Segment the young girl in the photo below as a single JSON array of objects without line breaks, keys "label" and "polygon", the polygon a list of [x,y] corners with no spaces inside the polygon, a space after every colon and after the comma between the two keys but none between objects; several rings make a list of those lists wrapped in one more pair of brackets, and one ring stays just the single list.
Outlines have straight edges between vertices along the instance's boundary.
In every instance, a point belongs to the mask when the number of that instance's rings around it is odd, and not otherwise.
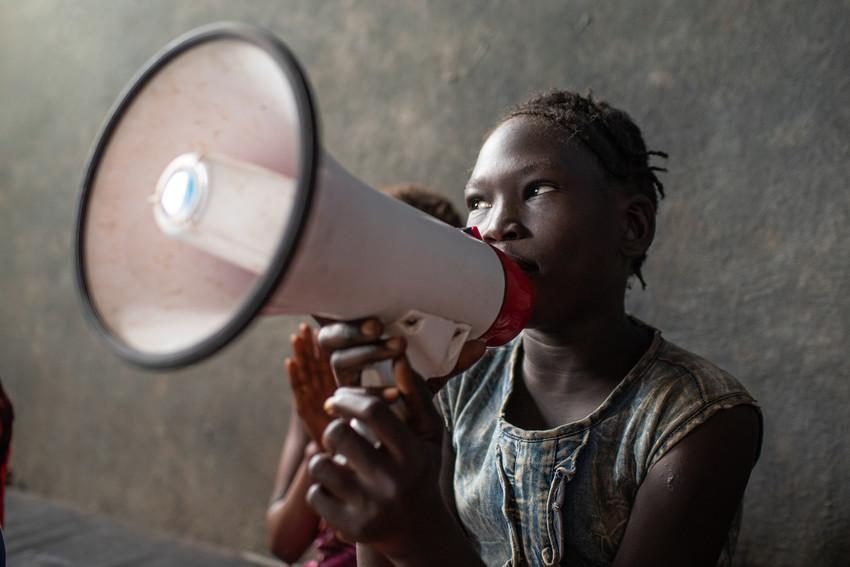
[{"label": "young girl", "polygon": [[[336,386],[327,355],[315,343],[313,330],[303,323],[290,339],[293,356],[287,359],[285,364],[293,395],[295,410],[291,415],[289,427],[280,458],[272,499],[266,517],[270,551],[279,558],[293,564],[313,545],[319,557],[306,567],[350,567],[356,564],[354,545],[341,540],[337,536],[306,503],[305,496],[309,485],[306,464],[310,457],[321,450],[321,434],[331,420],[323,408],[324,401],[333,394]],[[384,193],[402,201],[454,227],[462,226],[461,217],[449,200],[424,186],[406,183],[383,188]]]},{"label": "young girl", "polygon": [[[323,433],[326,452],[313,457],[308,468],[314,482],[307,501],[335,528],[359,543],[361,564],[432,565],[539,565],[694,566],[728,564],[735,544],[743,492],[760,448],[761,418],[755,401],[734,378],[702,358],[666,341],[658,331],[625,313],[624,296],[631,277],[643,281],[641,266],[654,236],[657,201],[664,193],[639,130],[627,114],[604,103],[564,91],[535,97],[511,111],[485,141],[465,191],[470,225],[477,225],[484,239],[516,260],[534,282],[538,299],[531,321],[516,341],[488,351],[478,362],[440,391],[433,405],[423,380],[410,371],[401,338],[382,339],[378,320],[324,326],[319,341],[332,354],[333,368],[340,383],[355,384],[360,368],[379,360],[393,358],[398,388],[384,397],[404,396],[410,416],[405,426],[380,399],[354,388],[341,388],[325,405],[338,418]],[[361,419],[381,442],[374,446],[350,429],[349,418]],[[458,369],[482,353],[482,346],[470,342]]]}]

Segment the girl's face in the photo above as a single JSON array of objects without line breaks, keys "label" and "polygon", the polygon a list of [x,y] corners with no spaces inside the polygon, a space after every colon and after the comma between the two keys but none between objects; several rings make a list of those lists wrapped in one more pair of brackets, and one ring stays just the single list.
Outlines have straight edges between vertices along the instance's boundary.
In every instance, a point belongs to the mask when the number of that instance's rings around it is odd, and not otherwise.
[{"label": "girl's face", "polygon": [[596,158],[580,142],[569,140],[566,132],[540,119],[521,116],[504,121],[485,141],[465,191],[465,198],[469,214],[467,224],[477,226],[485,240],[517,261],[534,282],[537,292],[537,304],[528,327],[544,330],[557,330],[572,321],[585,320],[622,307],[626,281],[630,273],[628,260],[621,252],[624,229],[624,192],[612,187]]}]

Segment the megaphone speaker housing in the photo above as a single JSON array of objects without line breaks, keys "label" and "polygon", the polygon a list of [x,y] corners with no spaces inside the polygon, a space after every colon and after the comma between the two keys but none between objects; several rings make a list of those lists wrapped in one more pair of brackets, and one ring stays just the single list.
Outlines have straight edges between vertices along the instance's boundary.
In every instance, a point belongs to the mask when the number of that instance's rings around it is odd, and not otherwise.
[{"label": "megaphone speaker housing", "polygon": [[[310,211],[319,153],[318,126],[309,86],[300,65],[285,44],[267,30],[239,23],[219,23],[196,29],[173,41],[147,63],[119,98],[98,135],[84,171],[74,239],[75,277],[87,318],[113,351],[134,364],[150,369],[172,369],[192,364],[213,354],[234,339],[261,311],[292,261]],[[241,290],[225,307],[211,305],[222,298],[211,296],[193,306],[192,273],[182,277],[179,265],[159,274],[174,281],[154,280],[145,284],[158,289],[134,289],[134,282],[151,262],[179,262],[191,253],[168,243],[164,235],[156,234],[149,210],[127,213],[128,199],[137,200],[152,192],[157,178],[168,161],[178,154],[198,150],[241,156],[291,177],[295,183],[287,219],[281,219],[281,229],[263,274],[245,274],[241,281],[230,282]],[[178,327],[182,311],[197,309],[219,314],[204,330],[188,330],[183,346],[151,348],[128,341],[122,331],[131,318],[170,317]],[[125,305],[149,291],[148,298],[139,297],[139,312],[132,316]],[[217,260],[199,261],[207,269],[215,272]],[[281,142],[297,140],[297,148],[283,148]],[[169,293],[180,298],[171,304],[163,298]]]}]

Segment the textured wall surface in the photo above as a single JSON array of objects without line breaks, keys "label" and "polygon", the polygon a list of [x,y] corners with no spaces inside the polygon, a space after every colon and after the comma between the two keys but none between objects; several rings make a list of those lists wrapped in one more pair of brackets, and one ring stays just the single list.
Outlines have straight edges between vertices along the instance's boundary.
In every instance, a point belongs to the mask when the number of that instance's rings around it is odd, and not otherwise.
[{"label": "textured wall surface", "polygon": [[844,564],[850,551],[850,443],[850,366],[846,352],[850,319],[848,237],[850,159],[850,2],[610,0],[508,2],[388,0],[350,1],[7,1],[0,4],[0,375],[17,409],[13,464],[17,484],[35,493],[151,527],[224,546],[262,549],[263,515],[290,406],[280,367],[294,319],[263,320],[222,354],[191,369],[164,376],[137,371],[118,361],[98,342],[82,318],[71,275],[71,234],[81,168],[98,127],[123,84],[168,40],[200,24],[227,18],[266,25],[285,39],[304,64],[319,103],[325,146],[358,176],[373,184],[410,180],[434,185],[461,204],[460,192],[481,140],[507,105],[538,89],[556,86],[588,89],[631,112],[652,147],[671,152],[657,240],[644,271],[650,288],[631,292],[630,308],[675,341],[705,355],[741,378],[763,405],[767,421],[764,450],[747,492],[738,564],[758,566]]}]

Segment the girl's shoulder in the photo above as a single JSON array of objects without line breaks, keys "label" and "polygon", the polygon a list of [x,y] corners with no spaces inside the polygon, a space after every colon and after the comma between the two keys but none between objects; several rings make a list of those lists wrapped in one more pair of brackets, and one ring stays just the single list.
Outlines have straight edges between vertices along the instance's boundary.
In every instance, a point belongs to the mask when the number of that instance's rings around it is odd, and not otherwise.
[{"label": "girl's shoulder", "polygon": [[677,443],[697,427],[722,410],[742,405],[751,406],[761,417],[761,412],[758,403],[737,378],[705,358],[659,337],[657,350],[643,373],[636,382],[622,408],[634,426],[631,430],[644,439],[636,444],[647,449],[642,456],[646,471]]},{"label": "girl's shoulder", "polygon": [[695,392],[702,401],[708,401],[714,398],[740,394],[750,395],[739,380],[728,372],[703,357],[663,339],[655,359],[655,367],[652,373],[652,387],[663,387],[668,383],[680,383],[694,388]]}]

